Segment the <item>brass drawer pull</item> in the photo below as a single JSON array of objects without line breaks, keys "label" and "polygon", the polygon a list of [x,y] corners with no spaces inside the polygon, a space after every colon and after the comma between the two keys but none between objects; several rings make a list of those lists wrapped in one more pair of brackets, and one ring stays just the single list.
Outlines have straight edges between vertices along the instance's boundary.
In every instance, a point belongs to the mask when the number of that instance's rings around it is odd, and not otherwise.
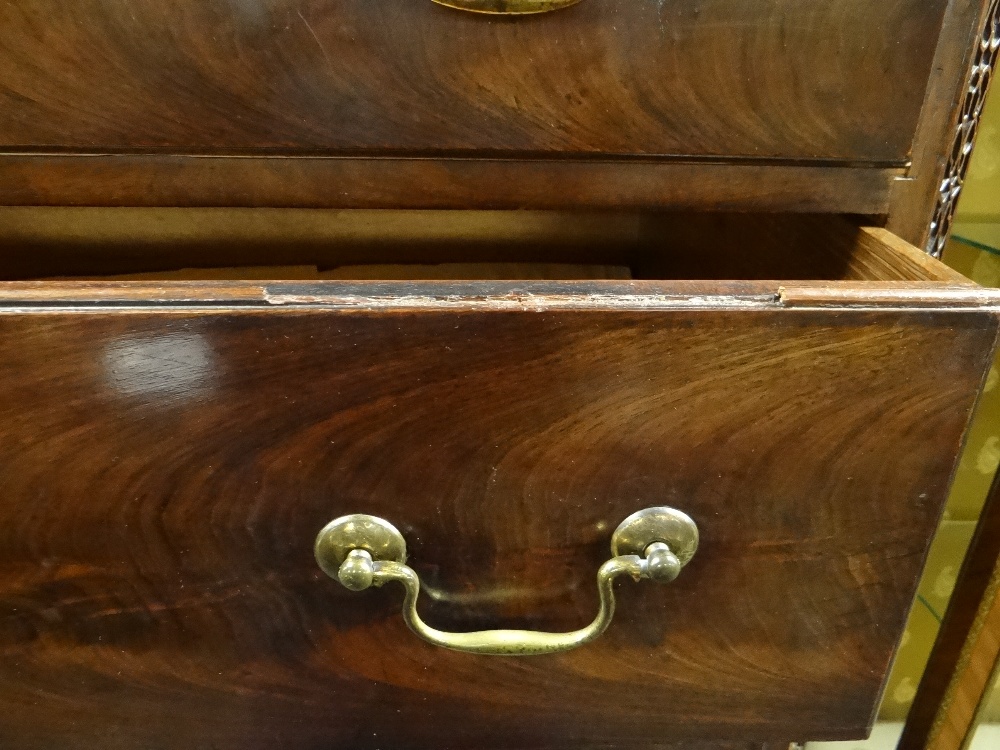
[{"label": "brass drawer pull", "polygon": [[399,581],[406,588],[402,615],[410,629],[426,641],[452,650],[491,655],[532,655],[566,651],[593,641],[606,630],[614,614],[615,602],[612,584],[616,577],[628,573],[634,580],[647,579],[659,582],[673,581],[696,552],[699,537],[696,523],[685,514],[670,507],[653,507],[636,512],[623,521],[612,535],[611,550],[613,557],[600,567],[597,577],[600,604],[597,616],[588,626],[571,632],[557,633],[517,630],[494,630],[458,633],[441,631],[427,625],[417,613],[416,604],[421,584],[416,572],[406,564],[406,543],[400,532],[386,520],[373,516],[358,514],[339,517],[325,526],[316,539],[314,551],[316,559],[323,571],[349,589],[359,591],[391,581]]},{"label": "brass drawer pull", "polygon": [[438,4],[458,9],[480,13],[500,15],[518,15],[542,13],[568,7],[581,1],[579,0],[432,0]]}]

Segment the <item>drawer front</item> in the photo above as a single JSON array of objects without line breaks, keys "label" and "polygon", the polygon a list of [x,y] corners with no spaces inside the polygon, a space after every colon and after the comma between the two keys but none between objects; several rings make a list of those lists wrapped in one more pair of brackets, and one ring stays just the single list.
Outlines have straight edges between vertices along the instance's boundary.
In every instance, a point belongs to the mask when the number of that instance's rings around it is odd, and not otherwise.
[{"label": "drawer front", "polygon": [[[158,287],[93,306],[58,295],[3,308],[0,327],[0,742],[17,748],[453,748],[659,748],[667,742],[745,743],[862,736],[868,727],[948,485],[949,475],[997,330],[993,314],[968,310],[788,309],[747,284],[724,305],[707,295],[665,295],[547,294],[545,285],[444,284],[431,294],[412,285],[274,286],[254,304],[236,284],[196,299],[206,285],[178,293]],[[615,619],[601,639],[566,653],[521,658],[467,654],[429,645],[405,628],[398,585],[352,593],[325,576],[313,560],[313,540],[326,522],[350,512],[378,515],[400,528],[424,588],[418,608],[427,623],[450,632],[502,627],[557,631],[581,627],[598,608],[594,578],[616,524],[637,509],[668,504],[689,514],[701,529],[701,548],[671,585],[620,582]]]},{"label": "drawer front", "polygon": [[586,0],[566,10],[513,19],[458,11],[423,0],[272,0],[266,2],[133,0],[125,13],[113,0],[26,0],[0,8],[0,81],[0,143],[5,149],[33,151],[228,153],[302,153],[522,156],[569,155],[630,155],[832,161],[899,167],[906,164],[947,0],[909,0],[806,2],[793,0]]}]

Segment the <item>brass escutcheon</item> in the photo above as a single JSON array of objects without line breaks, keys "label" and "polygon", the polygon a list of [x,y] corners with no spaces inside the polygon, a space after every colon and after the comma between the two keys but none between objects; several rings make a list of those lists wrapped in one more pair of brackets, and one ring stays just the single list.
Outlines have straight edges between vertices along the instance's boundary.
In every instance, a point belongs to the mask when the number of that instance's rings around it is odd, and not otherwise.
[{"label": "brass escutcheon", "polygon": [[521,15],[542,13],[569,7],[581,1],[579,0],[433,0],[435,3],[452,8],[479,13],[499,15]]}]

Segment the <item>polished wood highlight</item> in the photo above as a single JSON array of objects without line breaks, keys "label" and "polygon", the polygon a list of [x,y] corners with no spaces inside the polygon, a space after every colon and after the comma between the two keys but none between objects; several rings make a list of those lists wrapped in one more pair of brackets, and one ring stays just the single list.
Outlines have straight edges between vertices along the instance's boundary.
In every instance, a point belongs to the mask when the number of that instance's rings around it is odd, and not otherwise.
[{"label": "polished wood highlight", "polygon": [[[865,735],[948,485],[950,472],[998,327],[993,309],[786,309],[771,282],[708,282],[181,284],[10,284],[0,288],[0,741],[17,748],[318,747],[657,748],[674,743],[751,743]],[[618,586],[621,608],[601,641],[567,654],[521,659],[478,657],[436,649],[409,634],[399,617],[400,590],[349,593],[327,579],[312,560],[312,541],[327,520],[350,511],[389,516],[407,536],[413,565],[426,585],[422,616],[442,629],[570,629],[594,615],[593,579],[615,524],[634,510],[661,502],[686,510],[703,529],[700,553],[671,587]]]}]

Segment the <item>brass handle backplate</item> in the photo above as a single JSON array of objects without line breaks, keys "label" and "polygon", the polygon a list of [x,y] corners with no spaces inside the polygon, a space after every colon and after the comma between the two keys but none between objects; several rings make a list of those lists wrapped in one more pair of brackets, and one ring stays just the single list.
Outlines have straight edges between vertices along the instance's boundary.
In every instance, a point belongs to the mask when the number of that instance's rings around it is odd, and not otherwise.
[{"label": "brass handle backplate", "polygon": [[500,15],[513,15],[536,14],[565,8],[580,2],[580,0],[432,0],[438,4],[457,9],[480,13]]},{"label": "brass handle backplate", "polygon": [[697,551],[699,536],[697,526],[686,514],[669,507],[653,507],[636,512],[620,524],[611,537],[611,558],[600,567],[596,578],[600,602],[598,614],[590,624],[578,630],[562,633],[515,630],[497,630],[457,633],[438,630],[426,624],[417,613],[416,604],[421,584],[416,572],[406,564],[406,544],[402,535],[389,521],[373,516],[358,514],[339,517],[325,526],[315,541],[314,554],[322,570],[350,590],[359,591],[391,581],[401,582],[405,589],[402,617],[415,634],[433,644],[453,650],[490,655],[536,655],[570,650],[595,640],[608,628],[614,614],[615,602],[612,584],[616,577],[627,574],[637,581],[647,579],[659,582],[671,582]]}]

